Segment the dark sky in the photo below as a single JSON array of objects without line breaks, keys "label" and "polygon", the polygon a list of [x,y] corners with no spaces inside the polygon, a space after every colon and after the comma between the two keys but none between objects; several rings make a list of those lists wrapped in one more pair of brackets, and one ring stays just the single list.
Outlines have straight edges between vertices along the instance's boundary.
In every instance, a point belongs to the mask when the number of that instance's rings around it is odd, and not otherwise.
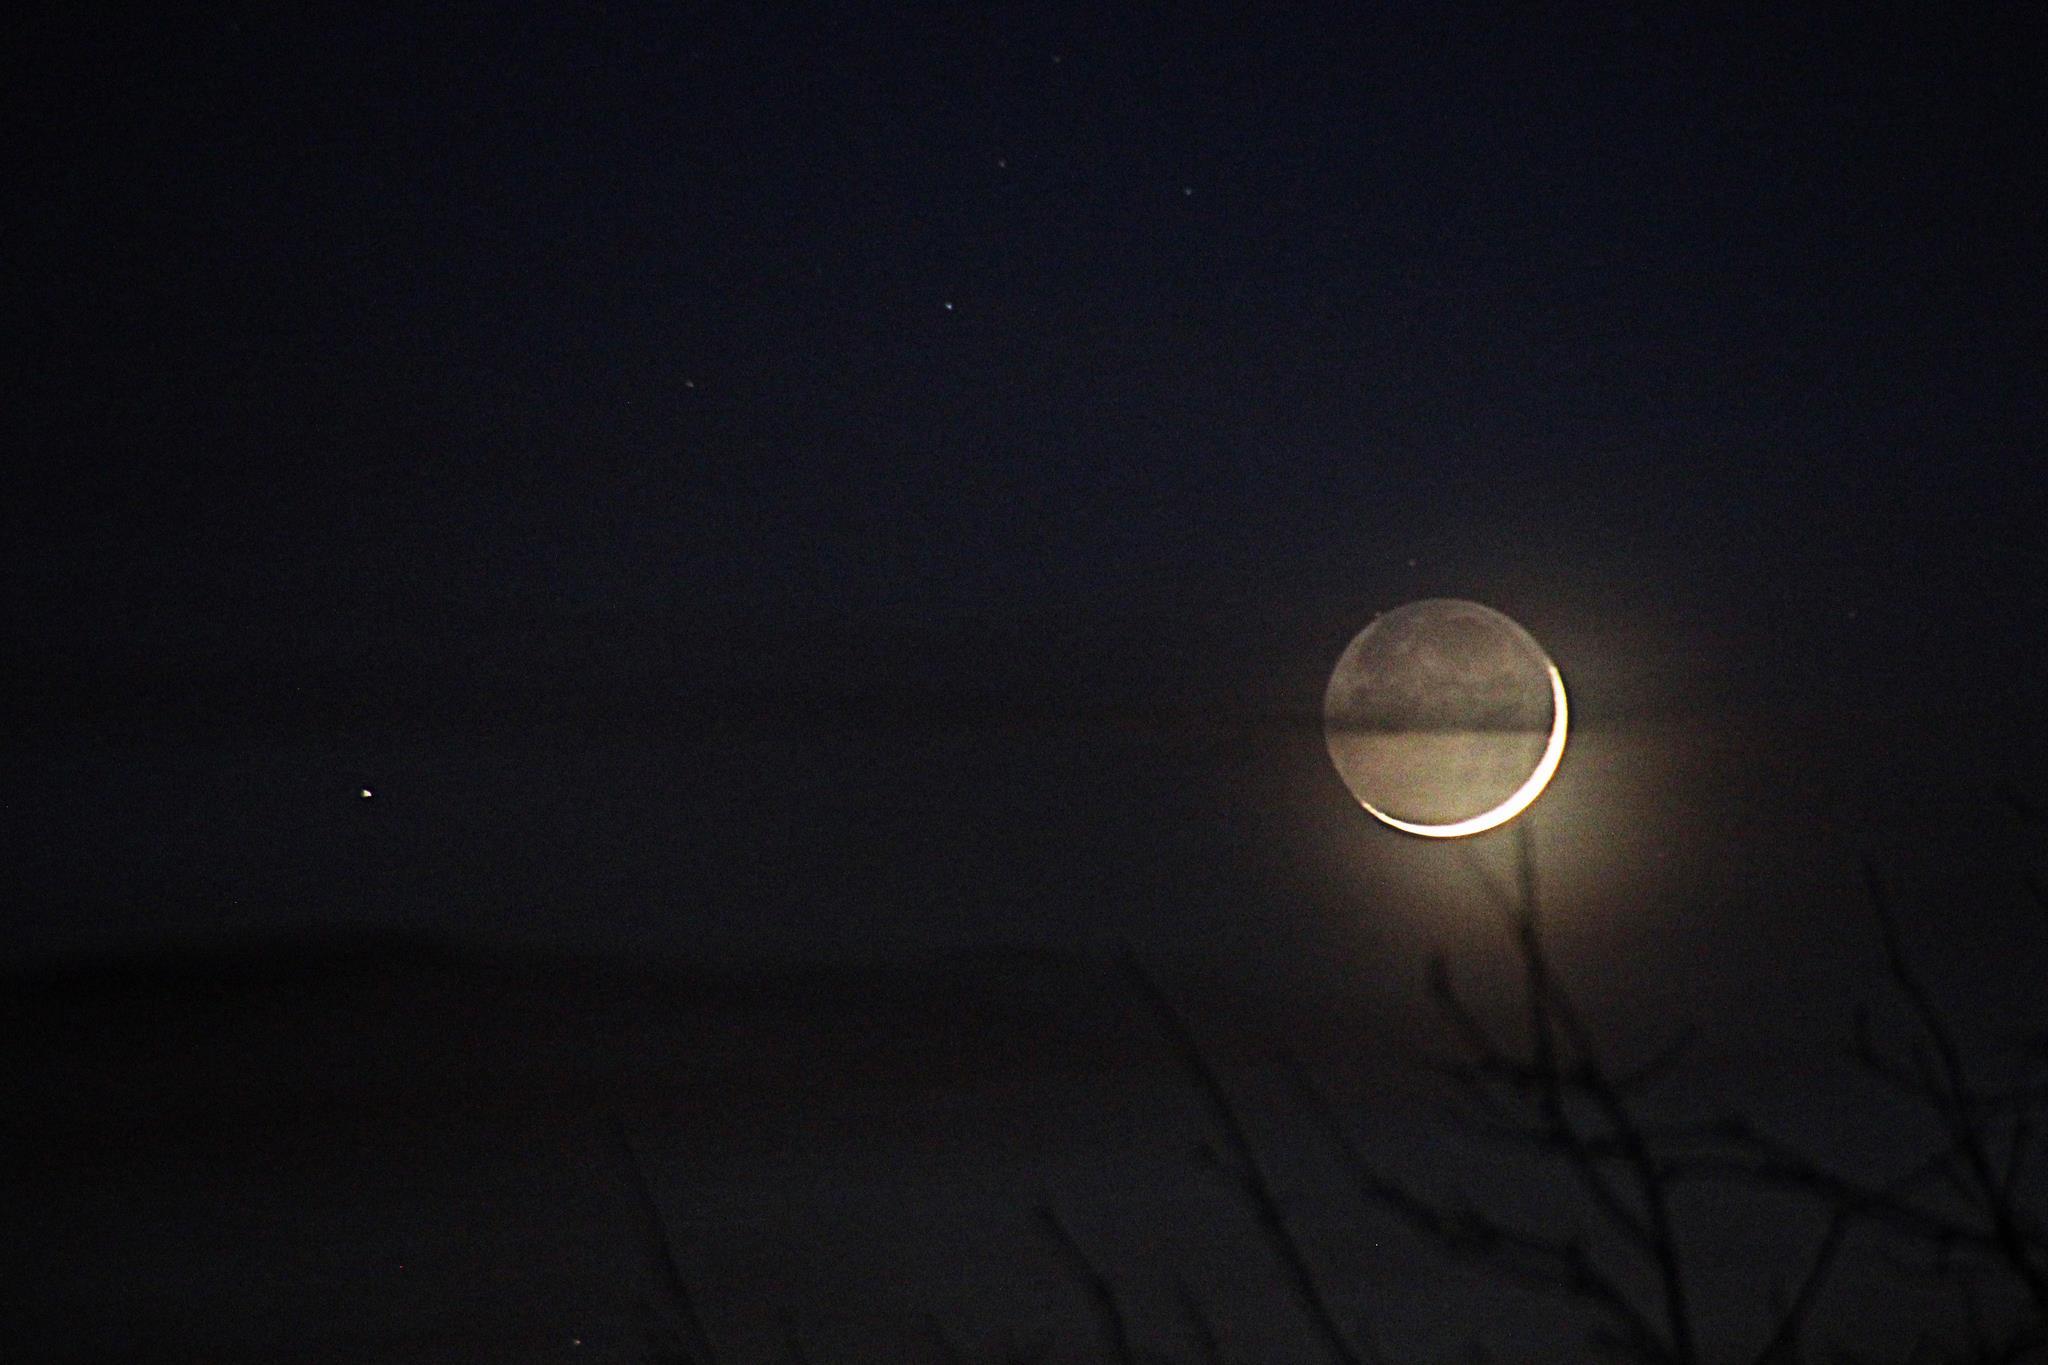
[{"label": "dark sky", "polygon": [[1454,581],[1517,565],[1568,588],[1628,573],[1691,610],[1792,619],[1980,585],[2034,514],[2039,195],[2022,16],[1919,19],[1557,17],[1103,15],[1042,10],[887,23],[854,11],[794,18],[495,15],[470,21],[166,20],[160,31],[33,32],[11,100],[38,138],[12,247],[37,436],[72,468],[32,544],[52,569],[34,605],[115,600],[175,640],[228,613],[309,635],[365,622],[415,640],[444,608],[651,616],[706,607],[773,619],[1099,612],[1106,603],[1192,611],[1223,594],[1292,599],[1379,583],[1425,552]]},{"label": "dark sky", "polygon": [[[1774,7],[1685,18],[1609,6],[1580,13],[1127,11],[1032,5],[911,18],[865,12],[454,11],[434,19],[184,12],[122,27],[56,13],[17,22],[7,100],[28,137],[7,238],[18,388],[6,419],[30,486],[7,504],[15,616],[55,784],[10,804],[67,893],[89,864],[108,898],[108,858],[64,839],[107,794],[75,779],[81,739],[117,774],[134,754],[323,745],[260,794],[272,826],[378,782],[424,797],[393,748],[504,755],[545,731],[669,754],[636,779],[635,821],[677,794],[738,806],[708,787],[775,761],[703,755],[708,736],[765,732],[838,766],[818,731],[903,734],[1032,720],[1086,752],[1106,712],[1138,731],[1161,706],[1248,726],[1310,717],[1327,661],[1372,612],[1421,595],[1475,596],[1524,621],[1577,681],[1586,725],[1633,716],[1710,730],[1738,710],[1809,746],[1821,715],[1921,733],[1935,713],[1971,735],[2041,701],[2042,403],[2041,101],[2024,61],[2039,21],[2023,8],[1824,16]],[[245,830],[249,812],[193,786],[195,807],[155,848]],[[515,790],[449,758],[512,808],[564,787],[572,744]],[[1115,785],[1058,803],[1137,815],[1149,796]],[[692,874],[736,905],[748,874],[729,865]],[[784,809],[808,794],[766,777],[743,800]],[[986,742],[972,783],[1000,784],[1003,745]],[[145,879],[164,861],[130,848],[114,860]],[[860,810],[902,805],[871,773]],[[932,855],[867,839],[889,866]]]},{"label": "dark sky", "polygon": [[1477,951],[1485,859],[1372,827],[1328,768],[1316,716],[1329,665],[1371,614],[1423,596],[1472,597],[1510,614],[1549,649],[1573,690],[1574,746],[1531,822],[1567,957],[1595,995],[1652,1032],[1684,1013],[1724,1023],[1737,1053],[1780,1027],[1833,1028],[1874,963],[1854,868],[1873,855],[1896,877],[1930,958],[1988,1023],[2038,987],[2015,948],[2041,928],[2016,889],[2048,852],[2018,807],[2048,801],[2048,428],[2042,11],[2030,6],[1405,7],[650,7],[586,4],[401,13],[222,6],[113,21],[61,8],[10,18],[0,83],[12,135],[0,302],[14,386],[0,414],[18,760],[0,815],[11,870],[5,964],[35,970],[89,953],[356,935],[682,963],[884,964],[1015,943],[1088,951],[1122,935],[1231,996],[1318,986],[1400,1014],[1431,945]]}]

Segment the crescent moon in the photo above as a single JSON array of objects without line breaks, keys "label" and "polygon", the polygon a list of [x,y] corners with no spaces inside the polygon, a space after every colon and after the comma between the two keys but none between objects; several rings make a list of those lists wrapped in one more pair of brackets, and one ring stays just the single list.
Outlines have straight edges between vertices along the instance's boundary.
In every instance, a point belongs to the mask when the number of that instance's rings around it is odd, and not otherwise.
[{"label": "crescent moon", "polygon": [[1568,730],[1568,707],[1566,691],[1560,673],[1554,664],[1547,664],[1553,703],[1553,721],[1544,752],[1536,766],[1520,787],[1496,807],[1459,821],[1440,824],[1428,824],[1406,821],[1377,808],[1362,798],[1358,798],[1364,809],[1382,822],[1400,831],[1429,838],[1454,838],[1480,833],[1497,827],[1513,819],[1531,804],[1548,784],[1561,762]]}]

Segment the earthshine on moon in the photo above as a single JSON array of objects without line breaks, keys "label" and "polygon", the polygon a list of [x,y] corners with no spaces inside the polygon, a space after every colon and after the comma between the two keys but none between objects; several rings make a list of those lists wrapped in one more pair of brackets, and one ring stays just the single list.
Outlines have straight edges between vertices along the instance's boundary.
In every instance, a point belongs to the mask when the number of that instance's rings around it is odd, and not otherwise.
[{"label": "earthshine on moon", "polygon": [[1428,598],[1377,616],[1346,648],[1331,674],[1324,700],[1325,744],[1339,776],[1366,811],[1394,829],[1424,837],[1449,838],[1480,833],[1511,821],[1540,795],[1561,762],[1568,729],[1568,701],[1560,673],[1538,643],[1508,617],[1476,602]]}]

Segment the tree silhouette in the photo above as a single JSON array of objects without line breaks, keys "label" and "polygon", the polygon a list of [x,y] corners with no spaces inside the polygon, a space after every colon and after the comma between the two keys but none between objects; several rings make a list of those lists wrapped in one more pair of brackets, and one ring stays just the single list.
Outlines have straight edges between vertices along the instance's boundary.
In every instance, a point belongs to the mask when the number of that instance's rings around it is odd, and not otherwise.
[{"label": "tree silhouette", "polygon": [[1904,1005],[1913,1029],[1903,1043],[1882,1043],[1866,1007],[1856,1015],[1855,1065],[1935,1121],[1942,1140],[1879,1181],[1859,1178],[1739,1117],[1676,1121],[1655,1117],[1645,1101],[1683,1053],[1677,1045],[1634,1067],[1617,1066],[1558,980],[1545,944],[1527,830],[1519,838],[1519,893],[1508,910],[1522,986],[1521,1025],[1513,1037],[1489,1027],[1458,988],[1444,959],[1430,962],[1429,989],[1458,1053],[1444,1068],[1464,1103],[1456,1121],[1484,1139],[1545,1154],[1567,1171],[1582,1217],[1569,1228],[1529,1227],[1474,1202],[1421,1192],[1390,1176],[1362,1149],[1321,1087],[1298,1065],[1294,1069],[1306,1106],[1343,1158],[1364,1196],[1455,1257],[1584,1309],[1590,1342],[1610,1356],[1651,1365],[1704,1365],[1698,1297],[1673,1203],[1681,1187],[1703,1183],[1800,1196],[1818,1208],[1822,1222],[1791,1283],[1771,1295],[1765,1332],[1739,1359],[1774,1365],[1810,1359],[1809,1327],[1851,1235],[1867,1230],[1900,1273],[1930,1277],[1954,1293],[1963,1325],[1958,1340],[1923,1335],[1909,1360],[1985,1363],[2048,1358],[2048,1228],[2028,1203],[2026,1177],[2041,1158],[2048,1101],[2048,1043],[2032,1037],[2020,1052],[2027,1073],[2018,1082],[1988,1085],[1907,954],[1896,912],[1874,867],[1865,866],[1867,891],[1884,949],[1888,988]]}]

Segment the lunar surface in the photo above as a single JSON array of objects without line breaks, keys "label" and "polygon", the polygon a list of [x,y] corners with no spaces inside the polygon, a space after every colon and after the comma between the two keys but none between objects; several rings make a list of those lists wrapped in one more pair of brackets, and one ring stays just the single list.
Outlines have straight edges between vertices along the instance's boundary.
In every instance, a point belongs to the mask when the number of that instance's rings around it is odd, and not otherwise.
[{"label": "lunar surface", "polygon": [[1479,603],[1429,598],[1380,615],[1351,641],[1334,668],[1324,696],[1324,725],[1327,748],[1340,777],[1365,810],[1398,830],[1441,838],[1476,833],[1509,821],[1538,796],[1562,757],[1567,724],[1563,679],[1540,646],[1513,620]]}]

